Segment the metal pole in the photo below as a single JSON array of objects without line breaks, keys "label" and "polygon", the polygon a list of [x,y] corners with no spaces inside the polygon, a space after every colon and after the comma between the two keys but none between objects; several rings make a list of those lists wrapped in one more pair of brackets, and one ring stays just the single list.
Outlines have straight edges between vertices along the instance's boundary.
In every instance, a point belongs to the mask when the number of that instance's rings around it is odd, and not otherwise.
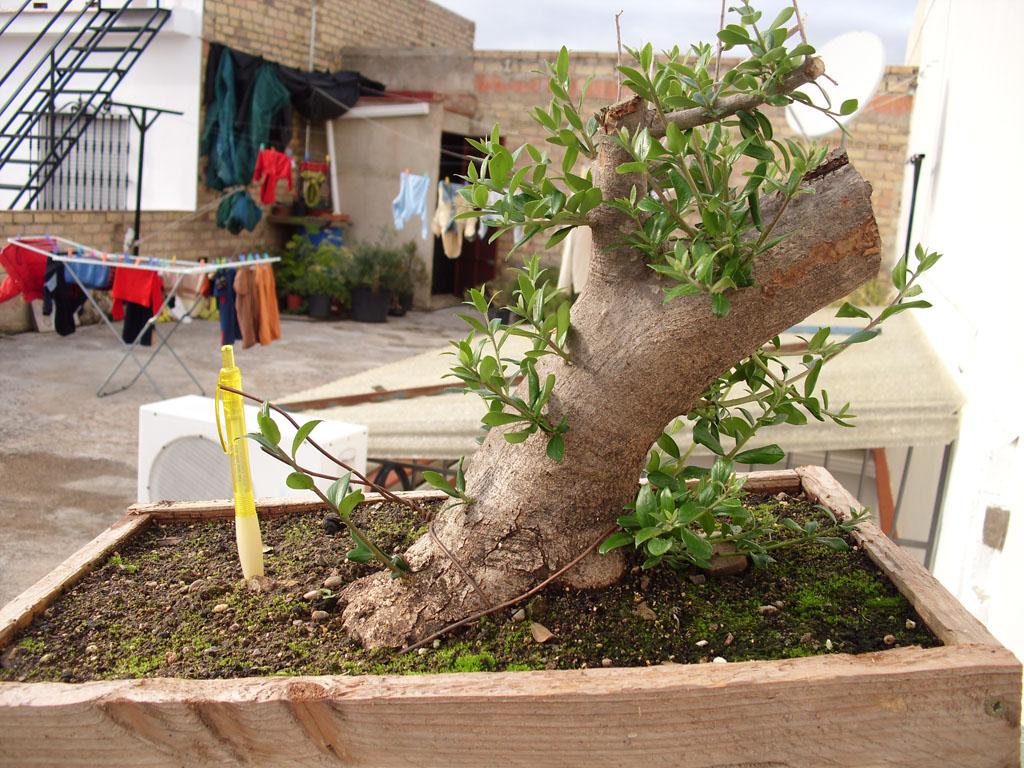
[{"label": "metal pole", "polygon": [[[133,255],[138,255],[139,251],[138,243],[140,238],[142,185],[144,161],[145,141],[147,127],[147,108],[143,107],[141,122],[137,122],[140,132],[139,152],[137,166],[137,183],[134,219],[134,243],[132,249]],[[134,121],[134,111],[132,117]]]},{"label": "metal pole", "polygon": [[912,231],[921,166],[926,155],[919,153],[912,156],[908,162],[914,166],[912,185],[912,191],[908,217],[907,231],[903,258],[905,259],[909,256],[910,245],[912,237]]},{"label": "metal pole", "polygon": [[938,535],[948,480],[954,444],[950,442],[944,448],[939,478],[937,486],[935,502],[925,547],[925,557],[924,564],[926,569],[932,570],[934,559],[937,535]]},{"label": "metal pole", "polygon": [[[309,43],[308,70],[314,72],[315,56],[315,40],[317,21],[317,4],[316,0],[311,0],[311,21]],[[310,121],[306,117],[305,136],[304,159],[308,161],[310,158],[309,149],[311,129]]]}]

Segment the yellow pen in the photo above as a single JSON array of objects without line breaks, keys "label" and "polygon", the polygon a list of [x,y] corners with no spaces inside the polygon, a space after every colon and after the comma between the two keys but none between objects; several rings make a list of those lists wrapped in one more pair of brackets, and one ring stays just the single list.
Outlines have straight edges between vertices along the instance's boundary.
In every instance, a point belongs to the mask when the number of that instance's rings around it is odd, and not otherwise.
[{"label": "yellow pen", "polygon": [[[217,396],[215,403],[218,431],[224,451],[228,454],[231,466],[235,514],[236,540],[243,575],[246,580],[264,574],[261,533],[256,509],[248,456],[244,407],[242,396],[222,390],[220,386],[227,386],[237,390],[242,390],[241,372],[235,363],[231,344],[221,347],[222,367],[218,376]],[[221,403],[223,408],[227,439],[226,444],[221,427]]]}]

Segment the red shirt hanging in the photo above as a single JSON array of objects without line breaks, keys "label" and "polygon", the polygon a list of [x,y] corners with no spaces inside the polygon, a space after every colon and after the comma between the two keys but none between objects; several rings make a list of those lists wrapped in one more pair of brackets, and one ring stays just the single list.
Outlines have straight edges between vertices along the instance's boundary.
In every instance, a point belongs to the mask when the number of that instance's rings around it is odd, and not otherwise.
[{"label": "red shirt hanging", "polygon": [[260,183],[260,202],[265,205],[273,204],[275,200],[277,182],[282,179],[286,181],[289,191],[293,190],[292,169],[292,161],[288,155],[273,149],[261,149],[258,155],[252,181]]}]

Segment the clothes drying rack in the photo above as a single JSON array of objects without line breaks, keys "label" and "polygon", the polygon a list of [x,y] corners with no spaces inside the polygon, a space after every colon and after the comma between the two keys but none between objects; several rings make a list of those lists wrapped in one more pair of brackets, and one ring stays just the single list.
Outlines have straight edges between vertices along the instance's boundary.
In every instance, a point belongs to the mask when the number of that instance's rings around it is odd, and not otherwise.
[{"label": "clothes drying rack", "polygon": [[[123,350],[123,355],[96,391],[98,398],[129,389],[144,375],[162,399],[166,397],[147,369],[165,347],[203,395],[205,389],[170,343],[171,338],[182,323],[199,307],[204,297],[198,296],[184,314],[174,319],[166,333],[161,331],[157,320],[169,306],[185,277],[210,274],[219,270],[279,262],[280,258],[262,254],[250,254],[233,258],[225,258],[200,261],[141,256],[128,253],[112,253],[93,248],[59,236],[43,235],[26,235],[17,237],[7,238],[8,242],[63,263]],[[173,286],[167,293],[159,309],[145,324],[130,344],[126,342],[94,298],[93,290],[85,286],[74,265],[95,265],[121,269],[143,270],[175,275]],[[107,386],[130,357],[140,370],[127,384],[107,391]],[[137,358],[134,352],[150,327],[160,341],[145,360]],[[37,244],[46,240],[49,244],[49,251]]]}]

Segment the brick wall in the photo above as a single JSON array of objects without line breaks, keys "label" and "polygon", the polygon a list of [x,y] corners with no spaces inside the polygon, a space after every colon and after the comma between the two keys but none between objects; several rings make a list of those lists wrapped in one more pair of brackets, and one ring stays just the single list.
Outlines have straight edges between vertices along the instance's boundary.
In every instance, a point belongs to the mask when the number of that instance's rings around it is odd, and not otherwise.
[{"label": "brick wall", "polygon": [[[847,150],[858,171],[873,185],[873,204],[881,235],[883,260],[893,260],[897,251],[896,240],[900,200],[913,98],[911,90],[916,74],[916,68],[897,66],[887,68],[884,79],[873,99],[847,127],[853,137],[847,140]],[[560,148],[545,143],[545,133],[528,115],[529,108],[549,102],[545,77],[537,74],[555,54],[545,52],[478,51],[475,55],[475,84],[479,120],[487,125],[498,121],[512,148],[525,140],[547,149],[554,156],[560,156]],[[585,107],[585,116],[616,99],[615,53],[573,53],[572,62],[573,87],[576,94],[587,77],[593,77]],[[779,135],[792,136],[781,109],[769,107],[766,111]],[[545,254],[545,263],[557,267],[558,253]],[[820,140],[835,145],[840,139],[836,131]],[[541,251],[538,245],[532,245],[533,252]]]},{"label": "brick wall", "polygon": [[[426,0],[319,0],[317,10],[316,50],[315,59],[317,68],[335,69],[342,66],[340,51],[342,47],[390,46],[400,48],[438,47],[472,50],[475,33],[475,23]],[[290,66],[305,68],[309,60],[310,0],[206,0],[204,16],[204,39],[225,44],[250,53],[258,54]]]},{"label": "brick wall", "polygon": [[[316,68],[335,69],[342,67],[340,51],[344,46],[363,45],[472,49],[475,32],[474,23],[426,0],[318,0]],[[284,64],[305,69],[309,58],[310,0],[206,0],[204,13],[203,40],[216,42]],[[275,250],[281,246],[288,232],[262,221],[252,233],[231,234],[215,225],[216,206],[201,213],[185,211],[143,211],[140,227],[146,255],[191,259],[225,257],[251,251]],[[74,212],[52,211],[0,211],[0,230],[5,236],[36,233],[55,234],[105,250],[120,250],[126,228],[132,224],[134,211]],[[15,299],[0,306],[0,333],[28,330],[32,326],[26,306]],[[218,197],[201,182],[205,162],[201,160],[197,208],[202,208]],[[323,128],[316,126],[311,137],[311,150],[323,155],[325,142]],[[299,118],[294,123],[294,146],[301,157],[305,127]],[[0,268],[0,282],[5,276]]]}]

